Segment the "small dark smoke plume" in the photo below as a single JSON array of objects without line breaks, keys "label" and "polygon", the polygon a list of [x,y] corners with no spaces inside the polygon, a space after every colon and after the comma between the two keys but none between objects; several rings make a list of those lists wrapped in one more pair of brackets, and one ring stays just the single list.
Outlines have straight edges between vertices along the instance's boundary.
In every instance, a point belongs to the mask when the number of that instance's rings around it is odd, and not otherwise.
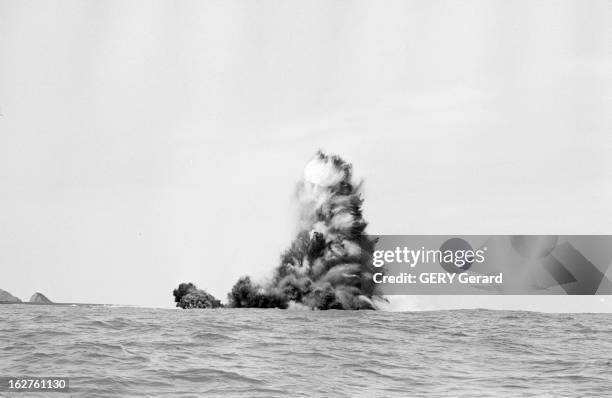
[{"label": "small dark smoke plume", "polygon": [[176,290],[174,289],[173,293],[177,307],[180,307],[184,309],[199,308],[217,308],[222,306],[221,302],[211,295],[203,290],[199,289],[192,283],[181,283]]},{"label": "small dark smoke plume", "polygon": [[352,182],[352,166],[336,155],[328,155],[320,151],[305,167],[303,180],[299,183],[297,192],[300,208],[299,232],[289,248],[281,255],[280,264],[275,270],[272,279],[264,285],[256,285],[247,277],[240,278],[228,295],[229,305],[233,307],[286,308],[292,305],[301,305],[314,309],[376,309],[373,298],[380,297],[372,278],[372,257],[375,241],[365,236],[364,232],[367,224],[362,215],[362,199],[360,193],[360,185]]}]

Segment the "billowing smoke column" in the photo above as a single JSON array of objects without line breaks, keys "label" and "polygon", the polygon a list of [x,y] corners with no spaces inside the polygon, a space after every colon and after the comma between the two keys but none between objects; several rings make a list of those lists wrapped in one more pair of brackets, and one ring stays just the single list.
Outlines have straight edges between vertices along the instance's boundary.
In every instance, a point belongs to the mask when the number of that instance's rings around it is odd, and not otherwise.
[{"label": "billowing smoke column", "polygon": [[174,289],[173,293],[177,307],[180,307],[184,309],[199,308],[217,308],[222,306],[221,302],[211,295],[203,290],[199,289],[192,283],[181,283],[176,290]]},{"label": "billowing smoke column", "polygon": [[328,155],[320,151],[305,167],[303,179],[298,186],[297,194],[300,207],[299,232],[289,248],[282,254],[280,264],[276,269],[270,282],[262,286],[256,285],[247,277],[240,278],[228,295],[230,307],[286,308],[294,303],[317,309],[376,309],[373,298],[380,296],[372,279],[372,257],[375,241],[363,235],[367,224],[362,216],[362,201],[359,190],[361,185],[352,182],[352,166],[336,155]]}]

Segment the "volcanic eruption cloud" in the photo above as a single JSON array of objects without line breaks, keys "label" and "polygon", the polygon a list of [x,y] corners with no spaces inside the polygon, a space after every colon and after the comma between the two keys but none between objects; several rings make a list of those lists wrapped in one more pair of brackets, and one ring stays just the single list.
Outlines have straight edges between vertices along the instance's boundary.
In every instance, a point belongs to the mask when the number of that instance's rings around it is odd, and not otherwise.
[{"label": "volcanic eruption cloud", "polygon": [[352,166],[336,155],[329,155],[320,151],[305,167],[303,179],[297,186],[297,197],[299,201],[299,232],[288,249],[281,255],[280,264],[275,270],[271,279],[263,285],[254,284],[248,276],[240,278],[228,295],[229,305],[235,307],[286,308],[293,306],[304,306],[314,309],[377,309],[374,300],[381,297],[372,279],[372,254],[374,250],[375,240],[365,235],[366,222],[362,215],[361,184],[354,184],[352,177]]},{"label": "volcanic eruption cloud", "polygon": [[181,283],[173,292],[175,300],[176,306],[184,309],[195,308],[215,308],[222,307],[221,302],[205,291],[197,288],[193,283]]}]

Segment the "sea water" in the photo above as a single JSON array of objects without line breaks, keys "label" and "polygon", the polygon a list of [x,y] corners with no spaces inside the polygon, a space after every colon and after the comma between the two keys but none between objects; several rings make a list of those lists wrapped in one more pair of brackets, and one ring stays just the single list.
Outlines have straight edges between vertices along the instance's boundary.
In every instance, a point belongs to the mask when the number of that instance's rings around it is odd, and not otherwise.
[{"label": "sea water", "polygon": [[69,377],[70,393],[35,394],[0,392],[0,396],[108,397],[151,396],[187,397],[214,396],[246,397],[329,396],[362,397],[529,397],[612,397],[612,314],[557,314],[480,310],[420,312],[332,311],[301,311],[244,309],[194,310],[131,308],[127,307],[0,305],[0,377]]}]

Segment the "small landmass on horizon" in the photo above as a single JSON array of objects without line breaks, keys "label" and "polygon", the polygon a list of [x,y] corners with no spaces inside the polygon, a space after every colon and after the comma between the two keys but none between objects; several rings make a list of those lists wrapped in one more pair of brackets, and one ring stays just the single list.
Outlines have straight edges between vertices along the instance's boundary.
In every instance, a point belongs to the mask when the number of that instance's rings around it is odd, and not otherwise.
[{"label": "small landmass on horizon", "polygon": [[21,303],[22,301],[8,292],[4,290],[0,289],[0,302],[17,303]]},{"label": "small landmass on horizon", "polygon": [[52,304],[54,303],[43,294],[38,292],[35,292],[31,297],[29,301],[30,303],[47,304]]},{"label": "small landmass on horizon", "polygon": [[15,304],[19,303],[26,304],[56,304],[53,302],[43,294],[39,292],[36,292],[33,294],[28,302],[24,302],[19,298],[4,290],[0,289],[0,303],[7,304]]}]

